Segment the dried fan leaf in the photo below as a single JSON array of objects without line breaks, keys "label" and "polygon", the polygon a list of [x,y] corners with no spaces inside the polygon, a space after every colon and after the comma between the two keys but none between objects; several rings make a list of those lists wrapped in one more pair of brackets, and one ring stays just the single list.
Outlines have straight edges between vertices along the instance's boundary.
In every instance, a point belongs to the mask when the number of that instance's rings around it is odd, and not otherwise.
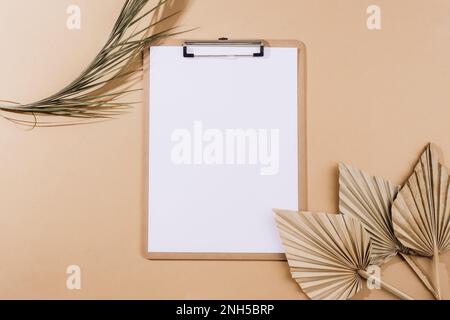
[{"label": "dried fan leaf", "polygon": [[369,233],[372,240],[374,263],[379,265],[384,263],[404,249],[397,239],[394,233],[391,215],[391,209],[392,203],[399,189],[398,187],[388,181],[381,178],[372,176],[362,171],[341,163],[339,166],[339,210],[342,214],[351,216],[359,220]]},{"label": "dried fan leaf", "polygon": [[365,229],[369,232],[373,248],[372,252],[375,264],[380,265],[385,263],[394,256],[399,253],[431,293],[437,298],[436,291],[431,279],[426,274],[416,261],[416,257],[410,256],[411,252],[409,249],[402,245],[395,235],[393,224],[391,211],[393,202],[397,195],[399,188],[383,178],[372,176],[362,171],[345,164],[340,164],[339,169],[339,209],[342,214],[351,216],[359,220],[363,225]]},{"label": "dried fan leaf", "polygon": [[437,152],[436,147],[430,144],[422,154],[415,168],[413,173],[402,188],[393,204],[393,210],[392,208],[394,230],[398,239],[407,247],[424,256],[433,258],[434,266],[433,274],[435,287],[438,295],[440,298],[438,263],[440,255],[450,248],[450,181],[449,170],[440,163]]},{"label": "dried fan leaf", "polygon": [[419,161],[412,174],[394,202],[393,209],[393,215],[394,229],[401,242],[421,255],[431,257],[435,254],[435,248],[440,254],[449,249],[450,245],[450,222],[449,171],[438,162],[438,157],[436,149],[430,145],[421,156]]},{"label": "dried fan leaf", "polygon": [[[292,275],[306,294],[312,299],[348,299],[352,297],[361,289],[362,279],[369,276],[366,270],[372,263],[370,237],[359,221],[349,216],[320,213],[304,213],[276,210],[277,223],[290,267]],[[411,299],[409,296],[382,282],[382,287],[404,299]]]}]

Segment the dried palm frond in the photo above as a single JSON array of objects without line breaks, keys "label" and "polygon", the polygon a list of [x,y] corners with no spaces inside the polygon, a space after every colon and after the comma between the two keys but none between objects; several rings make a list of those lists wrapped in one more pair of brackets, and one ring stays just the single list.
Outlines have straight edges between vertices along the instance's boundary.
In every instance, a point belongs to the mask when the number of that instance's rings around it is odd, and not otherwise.
[{"label": "dried palm frond", "polygon": [[345,164],[339,164],[339,209],[340,213],[358,219],[369,233],[373,246],[373,251],[374,263],[378,265],[382,265],[395,255],[399,254],[408,264],[429,291],[437,298],[438,296],[430,278],[418,262],[416,257],[413,252],[401,244],[395,235],[391,212],[392,204],[398,193],[399,188],[390,182],[382,178],[372,176],[362,171]]},{"label": "dried palm frond", "polygon": [[[123,96],[133,91],[123,87],[124,82],[142,69],[141,65],[134,63],[144,48],[154,42],[179,33],[174,31],[175,27],[168,27],[162,30],[158,28],[162,22],[166,21],[179,12],[175,12],[161,17],[159,16],[167,1],[158,1],[153,8],[145,8],[149,0],[126,0],[124,5],[110,35],[105,45],[87,68],[74,81],[58,92],[46,98],[36,102],[25,104],[20,104],[9,101],[0,101],[0,110],[3,117],[16,123],[37,126],[54,126],[62,123],[40,121],[39,116],[52,116],[75,119],[77,124],[84,120],[93,119],[108,119],[120,114],[131,107],[135,102],[127,102],[119,101]],[[152,21],[143,26],[139,25],[149,16],[153,17]],[[23,115],[28,116],[24,120]]]},{"label": "dried palm frond", "polygon": [[[349,299],[362,289],[362,279],[372,278],[367,269],[373,264],[372,247],[369,235],[360,222],[350,216],[319,213],[302,213],[291,211],[275,210],[277,223],[293,278],[297,281],[304,292],[312,299],[329,299],[338,300]],[[411,297],[397,289],[378,279],[382,288],[403,299],[412,299]]]},{"label": "dried palm frond", "polygon": [[395,197],[398,192],[399,188],[391,183],[379,177],[371,176],[362,171],[342,163],[339,166],[339,209],[340,213],[351,216],[359,220],[370,234],[372,240],[375,263],[379,264],[383,264],[404,248],[395,236],[392,224],[391,209],[392,203]]},{"label": "dried palm frond", "polygon": [[422,154],[412,174],[402,188],[393,204],[392,210],[394,230],[401,243],[421,255],[432,259],[433,269],[431,273],[435,290],[440,300],[441,294],[439,277],[439,255],[450,249],[450,171],[439,162],[437,148],[430,144]]}]

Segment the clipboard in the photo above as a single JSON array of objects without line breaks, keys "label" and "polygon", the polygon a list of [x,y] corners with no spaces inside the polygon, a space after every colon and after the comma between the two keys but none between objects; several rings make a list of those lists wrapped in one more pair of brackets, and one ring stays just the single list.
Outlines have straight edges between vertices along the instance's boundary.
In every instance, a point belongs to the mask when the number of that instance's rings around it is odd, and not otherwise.
[{"label": "clipboard", "polygon": [[[297,150],[298,156],[297,164],[298,168],[298,210],[304,210],[308,209],[307,160],[307,146],[306,71],[306,46],[302,42],[294,40],[230,40],[225,37],[215,41],[203,40],[199,41],[195,40],[189,41],[172,39],[163,41],[153,46],[177,46],[185,59],[207,59],[212,57],[233,58],[247,57],[251,59],[257,59],[264,56],[268,48],[297,48],[297,73],[298,77],[297,100],[297,138],[298,146]],[[142,251],[145,258],[152,260],[257,260],[282,261],[286,260],[285,253],[225,252],[155,252],[149,251],[150,244],[149,227],[152,222],[152,213],[149,209],[149,189],[149,179],[145,179],[144,186],[145,198],[143,217],[143,232]],[[146,114],[145,119],[145,143],[144,147],[146,158],[145,177],[149,177],[150,171],[150,120],[152,109],[150,102],[150,50],[145,50],[143,55],[145,95]],[[193,46],[200,47],[246,47],[253,48],[254,52],[242,54],[221,54],[218,50],[211,54],[195,54],[189,49]]]}]

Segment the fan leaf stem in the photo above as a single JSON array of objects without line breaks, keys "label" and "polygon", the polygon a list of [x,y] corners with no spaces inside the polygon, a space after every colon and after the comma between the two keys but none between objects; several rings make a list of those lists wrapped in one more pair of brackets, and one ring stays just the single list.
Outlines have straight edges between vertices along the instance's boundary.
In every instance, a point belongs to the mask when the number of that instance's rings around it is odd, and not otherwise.
[{"label": "fan leaf stem", "polygon": [[[389,284],[385,282],[380,279],[379,279],[377,280],[382,288],[387,291],[399,298],[403,300],[413,300],[415,299],[400,290]],[[362,270],[358,270],[358,274],[363,278],[367,280],[371,279],[372,275],[367,272],[368,271]]]},{"label": "fan leaf stem", "polygon": [[434,254],[432,259],[433,271],[433,277],[435,289],[435,295],[437,300],[442,300],[441,292],[440,287],[440,283],[439,264],[439,252],[437,247],[435,245],[434,250]]},{"label": "fan leaf stem", "polygon": [[439,296],[436,291],[434,286],[431,280],[427,275],[427,274],[423,268],[417,263],[417,257],[401,252],[399,252],[400,256],[405,260],[410,268],[414,271],[417,276],[431,293],[432,293],[435,298],[439,300]]}]

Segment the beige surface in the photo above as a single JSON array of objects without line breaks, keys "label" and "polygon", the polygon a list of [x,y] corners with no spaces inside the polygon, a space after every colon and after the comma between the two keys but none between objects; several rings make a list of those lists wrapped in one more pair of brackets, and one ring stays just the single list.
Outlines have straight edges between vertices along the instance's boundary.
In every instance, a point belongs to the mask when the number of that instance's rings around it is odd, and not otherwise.
[{"label": "beige surface", "polygon": [[[147,261],[141,257],[143,194],[143,109],[139,107],[119,120],[91,126],[26,131],[0,119],[1,176],[0,191],[0,298],[304,298],[297,285],[290,277],[287,265],[282,262],[176,262]],[[187,27],[200,27],[188,36],[194,38],[214,38],[221,36],[241,38],[297,39],[306,42],[308,52],[309,210],[335,211],[337,207],[337,162],[343,160],[374,174],[381,175],[397,183],[406,177],[423,146],[431,140],[442,146],[450,165],[450,20],[450,0],[398,0],[394,1],[332,0],[193,0],[180,23]],[[0,0],[0,38],[2,42],[0,57],[0,97],[25,102],[48,95],[70,81],[94,56],[105,40],[124,0],[47,0],[23,2]],[[416,297],[430,297],[398,259],[385,268],[384,278]],[[65,289],[65,269],[70,264],[79,264],[83,270],[83,291],[71,292]],[[65,28],[66,6],[74,2],[80,4],[83,11],[83,30],[70,32]],[[382,7],[384,30],[371,32],[366,29],[366,7],[374,1]],[[357,298],[388,298],[392,297],[380,291],[365,292]],[[450,259],[447,253],[445,271],[449,272]],[[443,281],[450,283],[448,276]]]}]

